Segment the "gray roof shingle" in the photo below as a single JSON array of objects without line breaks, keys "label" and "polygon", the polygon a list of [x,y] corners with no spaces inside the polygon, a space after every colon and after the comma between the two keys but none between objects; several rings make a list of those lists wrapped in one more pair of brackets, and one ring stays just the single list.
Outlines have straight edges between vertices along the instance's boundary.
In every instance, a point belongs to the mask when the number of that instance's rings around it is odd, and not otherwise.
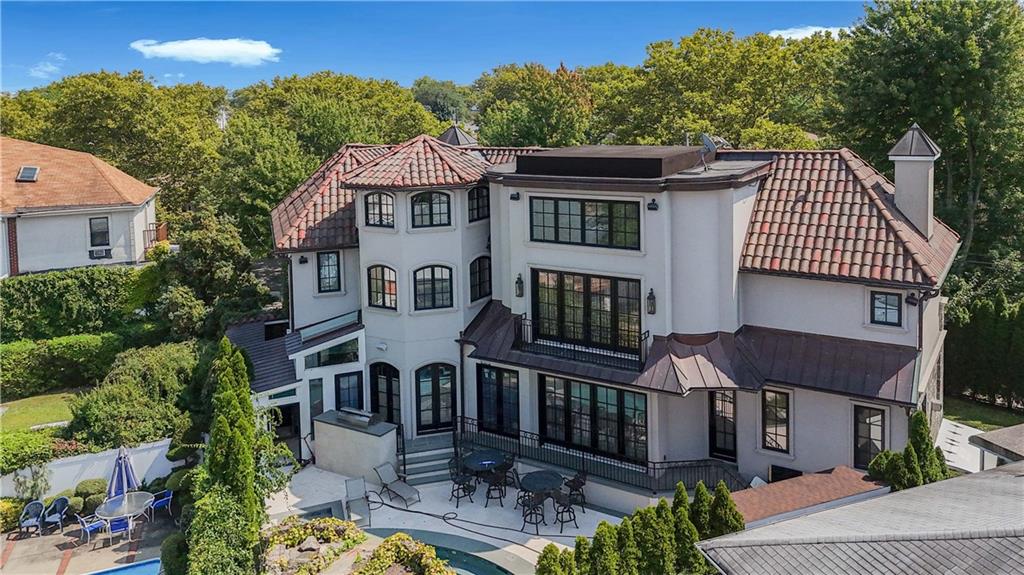
[{"label": "gray roof shingle", "polygon": [[251,390],[258,393],[299,381],[295,373],[294,362],[289,359],[285,347],[285,337],[278,337],[269,340],[265,339],[264,321],[252,321],[229,326],[226,331],[226,335],[232,344],[243,349],[253,365],[254,376],[250,383]]}]

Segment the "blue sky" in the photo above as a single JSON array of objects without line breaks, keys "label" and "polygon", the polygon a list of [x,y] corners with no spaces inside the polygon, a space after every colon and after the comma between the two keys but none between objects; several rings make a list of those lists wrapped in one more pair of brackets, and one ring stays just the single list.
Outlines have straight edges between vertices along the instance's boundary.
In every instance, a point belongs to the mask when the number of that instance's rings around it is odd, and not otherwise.
[{"label": "blue sky", "polygon": [[392,79],[406,86],[422,74],[466,84],[499,64],[532,61],[554,66],[562,62],[571,67],[612,61],[632,65],[643,62],[647,43],[684,36],[703,26],[730,29],[741,35],[814,26],[833,28],[851,26],[863,13],[862,2],[752,3],[287,3],[105,3],[5,2],[0,5],[0,88],[10,91],[46,84],[63,76],[102,69],[121,71],[140,69],[161,83],[200,81],[235,88],[279,75],[304,74],[325,69],[362,76]]}]

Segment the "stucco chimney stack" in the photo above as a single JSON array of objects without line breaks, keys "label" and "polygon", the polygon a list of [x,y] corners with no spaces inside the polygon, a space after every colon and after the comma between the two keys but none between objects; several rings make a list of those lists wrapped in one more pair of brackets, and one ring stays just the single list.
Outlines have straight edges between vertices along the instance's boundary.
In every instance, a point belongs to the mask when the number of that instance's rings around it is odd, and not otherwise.
[{"label": "stucco chimney stack", "polygon": [[895,201],[897,207],[921,233],[930,239],[934,226],[933,213],[934,197],[933,192],[934,164],[941,154],[941,150],[915,122],[889,152],[889,159],[895,163]]}]

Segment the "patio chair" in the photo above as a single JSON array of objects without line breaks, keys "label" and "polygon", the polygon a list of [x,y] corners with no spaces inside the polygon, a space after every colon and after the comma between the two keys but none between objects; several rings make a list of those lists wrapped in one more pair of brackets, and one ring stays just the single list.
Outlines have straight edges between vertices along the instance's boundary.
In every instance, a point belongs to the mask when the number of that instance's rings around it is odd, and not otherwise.
[{"label": "patio chair", "polygon": [[344,502],[348,519],[360,527],[370,527],[372,522],[371,512],[365,486],[365,482],[362,478],[346,479],[345,484],[346,493]]},{"label": "patio chair", "polygon": [[565,483],[569,490],[569,496],[574,504],[580,506],[582,512],[585,513],[586,496],[584,490],[587,480],[587,475],[584,471],[579,471],[571,478],[566,480]]},{"label": "patio chair", "polygon": [[488,506],[490,500],[498,500],[502,508],[503,506],[503,499],[506,493],[506,486],[505,473],[499,470],[495,470],[485,476],[484,480],[487,485],[485,508]]},{"label": "patio chair", "polygon": [[79,546],[83,538],[85,539],[85,543],[89,543],[91,540],[91,535],[96,532],[103,530],[106,526],[106,522],[103,520],[98,518],[94,515],[90,515],[86,517],[82,517],[81,515],[75,514],[75,516],[80,526]]},{"label": "patio chair", "polygon": [[43,514],[42,521],[44,527],[48,525],[57,524],[60,528],[60,532],[63,533],[64,527],[63,522],[70,506],[68,497],[62,496],[52,501],[50,505],[46,509]]},{"label": "patio chair", "polygon": [[45,508],[43,501],[35,500],[27,503],[19,517],[19,535],[24,531],[27,535],[30,529],[35,529],[37,534],[41,534],[42,518]]},{"label": "patio chair", "polygon": [[107,524],[108,542],[112,543],[113,536],[116,534],[127,534],[130,540],[131,519],[127,517],[121,517],[108,521]]},{"label": "patio chair", "polygon": [[374,468],[375,471],[382,484],[384,490],[392,501],[396,496],[402,499],[407,508],[412,504],[421,500],[419,491],[404,481],[404,476],[400,476],[391,463],[386,463]]},{"label": "patio chair", "polygon": [[560,526],[559,532],[562,533],[564,529],[564,525],[571,521],[578,530],[579,528],[573,506],[573,501],[568,493],[559,491],[554,496],[555,520]]},{"label": "patio chair", "polygon": [[149,517],[151,521],[155,518],[155,510],[166,508],[169,516],[173,517],[171,510],[171,505],[173,494],[173,492],[169,490],[164,490],[155,494],[154,495],[154,500],[150,505],[148,509]]},{"label": "patio chair", "polygon": [[455,498],[457,510],[462,498],[468,498],[472,504],[472,495],[476,492],[477,486],[474,477],[465,473],[462,468],[461,463],[457,458],[453,458],[448,461],[449,473],[452,484],[449,501]]},{"label": "patio chair", "polygon": [[514,478],[514,485],[518,487],[514,509],[521,507],[525,508],[526,504],[533,495],[533,493],[522,488],[520,476],[517,469],[513,468],[510,472]]},{"label": "patio chair", "polygon": [[504,463],[499,468],[504,469],[506,476],[506,485],[517,488],[519,487],[519,476],[515,466],[515,455],[506,453]]},{"label": "patio chair", "polygon": [[546,498],[540,495],[532,495],[526,502],[523,508],[523,525],[520,530],[525,532],[527,525],[533,525],[535,528],[535,534],[539,536],[539,525],[546,522],[544,516],[544,503]]}]

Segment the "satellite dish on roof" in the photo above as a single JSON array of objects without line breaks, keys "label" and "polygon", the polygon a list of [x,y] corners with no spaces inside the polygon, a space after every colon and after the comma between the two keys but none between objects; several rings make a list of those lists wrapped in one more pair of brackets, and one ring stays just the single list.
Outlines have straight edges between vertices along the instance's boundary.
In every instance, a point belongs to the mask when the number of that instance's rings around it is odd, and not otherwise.
[{"label": "satellite dish on roof", "polygon": [[705,153],[710,152],[716,152],[718,147],[709,135],[705,133],[701,133],[701,139],[703,144],[703,148]]}]

